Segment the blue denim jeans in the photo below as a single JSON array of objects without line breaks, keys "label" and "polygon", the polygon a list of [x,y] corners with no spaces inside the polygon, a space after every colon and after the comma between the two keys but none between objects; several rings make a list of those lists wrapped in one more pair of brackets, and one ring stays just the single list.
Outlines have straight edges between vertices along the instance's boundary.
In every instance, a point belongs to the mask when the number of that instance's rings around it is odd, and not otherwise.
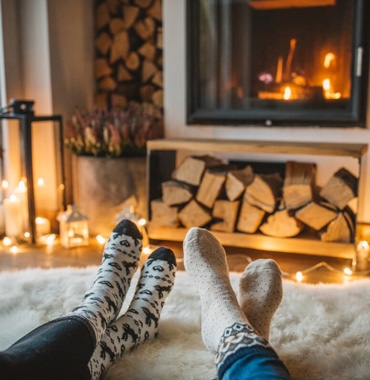
[{"label": "blue denim jeans", "polygon": [[274,350],[270,347],[254,346],[256,347],[242,347],[226,359],[218,369],[218,380],[290,380],[291,378],[287,369]]}]

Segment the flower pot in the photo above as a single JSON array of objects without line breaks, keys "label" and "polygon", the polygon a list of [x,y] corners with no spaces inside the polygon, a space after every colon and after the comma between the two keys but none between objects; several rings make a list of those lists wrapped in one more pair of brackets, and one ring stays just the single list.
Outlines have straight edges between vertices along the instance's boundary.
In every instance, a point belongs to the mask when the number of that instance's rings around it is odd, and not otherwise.
[{"label": "flower pot", "polygon": [[146,157],[133,157],[111,158],[80,156],[73,155],[73,194],[74,202],[79,208],[81,212],[89,218],[89,231],[92,236],[99,234],[109,235],[117,222],[115,219],[123,209],[123,203],[132,197],[136,205],[134,211],[136,216],[146,218],[146,207],[147,203],[146,184]]}]

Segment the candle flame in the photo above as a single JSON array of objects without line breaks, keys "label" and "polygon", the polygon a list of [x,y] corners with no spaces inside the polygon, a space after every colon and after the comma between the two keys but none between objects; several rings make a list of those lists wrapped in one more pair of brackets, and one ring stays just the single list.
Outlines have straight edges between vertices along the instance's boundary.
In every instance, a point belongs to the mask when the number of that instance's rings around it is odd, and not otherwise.
[{"label": "candle flame", "polygon": [[37,185],[41,187],[45,185],[45,182],[43,178],[41,177],[37,179]]}]

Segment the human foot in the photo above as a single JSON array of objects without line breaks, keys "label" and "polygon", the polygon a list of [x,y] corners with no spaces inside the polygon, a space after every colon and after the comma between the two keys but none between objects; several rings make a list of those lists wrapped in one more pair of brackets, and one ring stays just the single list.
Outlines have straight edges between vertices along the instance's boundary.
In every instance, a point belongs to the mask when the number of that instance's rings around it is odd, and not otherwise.
[{"label": "human foot", "polygon": [[96,277],[92,287],[85,295],[82,303],[66,316],[78,316],[88,321],[95,334],[96,342],[99,342],[107,327],[117,316],[121,308],[133,275],[136,272],[142,248],[142,237],[136,225],[128,219],[124,219],[114,228],[105,246],[102,260]]},{"label": "human foot", "polygon": [[92,379],[99,379],[102,373],[108,369],[114,362],[126,352],[146,340],[154,338],[158,331],[160,315],[166,299],[172,289],[175,280],[176,264],[176,260],[175,256],[171,250],[163,247],[153,252],[149,257],[141,270],[135,294],[131,303],[126,313],[120,317],[108,327],[105,334],[99,343],[89,363],[89,368]]},{"label": "human foot", "polygon": [[187,272],[198,289],[201,298],[202,318],[202,337],[206,346],[211,352],[216,353],[222,336],[227,328],[237,323],[244,325],[249,323],[242,310],[241,310],[229,279],[229,272],[224,249],[212,233],[204,229],[193,227],[188,232],[184,241],[184,265]]},{"label": "human foot", "polygon": [[256,331],[267,340],[269,340],[269,335],[271,320],[279,305],[282,299],[283,294],[282,285],[282,274],[280,268],[274,260],[268,259],[260,259],[250,263],[246,268],[240,279],[239,288],[238,299],[240,306],[250,323]]}]

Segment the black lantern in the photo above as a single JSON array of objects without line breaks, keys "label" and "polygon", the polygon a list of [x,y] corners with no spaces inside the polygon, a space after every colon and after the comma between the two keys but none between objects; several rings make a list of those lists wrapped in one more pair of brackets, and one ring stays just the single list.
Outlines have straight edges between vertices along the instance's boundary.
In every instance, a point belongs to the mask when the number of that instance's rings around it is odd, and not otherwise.
[{"label": "black lantern", "polygon": [[[33,110],[34,101],[12,100],[0,115],[0,119],[18,121],[20,136],[20,177],[18,188],[7,190],[7,196],[4,200],[4,211],[5,233],[19,239],[21,231],[23,239],[24,233],[30,243],[35,244],[40,236],[51,232],[57,224],[56,217],[59,212],[65,210],[66,201],[64,188],[65,178],[63,147],[63,132],[62,115],[36,116]],[[40,148],[36,152],[33,146],[34,140],[33,136],[35,123],[41,123],[43,128],[54,128],[54,147],[55,157],[43,157],[44,162],[55,160],[55,183],[49,184],[46,188],[44,178],[35,178],[34,158],[38,155],[45,153]],[[45,213],[48,206],[50,211]],[[55,193],[50,197],[50,192]],[[53,202],[48,201],[51,197]],[[43,202],[46,206],[41,207]]]}]

